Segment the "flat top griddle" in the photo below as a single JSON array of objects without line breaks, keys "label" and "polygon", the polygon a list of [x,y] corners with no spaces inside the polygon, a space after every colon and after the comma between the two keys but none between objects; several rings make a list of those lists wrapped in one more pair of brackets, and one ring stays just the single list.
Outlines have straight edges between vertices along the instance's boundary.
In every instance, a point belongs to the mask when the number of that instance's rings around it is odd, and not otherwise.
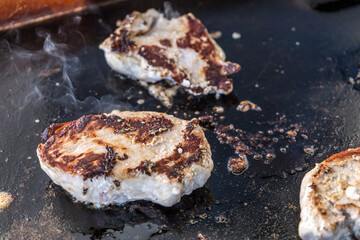
[{"label": "flat top griddle", "polygon": [[[287,1],[172,1],[179,13],[193,12],[210,31],[222,31],[222,37],[216,41],[224,50],[229,61],[238,62],[243,66],[242,71],[234,76],[234,92],[217,100],[214,96],[188,99],[188,95],[181,93],[176,97],[173,108],[157,107],[161,103],[152,97],[138,84],[111,71],[97,46],[115,27],[115,21],[123,18],[133,10],[143,11],[152,7],[163,10],[163,1],[123,1],[101,9],[95,8],[81,14],[63,17],[44,23],[2,33],[0,43],[0,115],[1,121],[0,136],[0,191],[10,192],[14,197],[13,203],[0,214],[0,238],[11,239],[191,239],[202,233],[207,239],[298,239],[297,228],[299,220],[299,190],[302,177],[314,164],[339,151],[360,146],[360,92],[356,90],[357,85],[348,83],[350,76],[355,80],[360,64],[360,6],[355,6],[337,11],[326,12],[314,10],[305,2],[299,0]],[[215,166],[214,171],[206,186],[193,192],[172,208],[167,208],[143,201],[97,210],[75,202],[59,187],[54,185],[40,168],[35,150],[41,139],[41,132],[52,123],[74,120],[85,114],[108,112],[114,109],[125,110],[151,110],[164,112],[187,119],[204,115],[214,115],[217,122],[226,125],[230,124],[251,134],[267,131],[277,125],[302,124],[309,139],[296,137],[296,142],[289,143],[283,138],[272,149],[277,157],[270,161],[249,159],[250,167],[243,175],[235,176],[227,171],[227,160],[236,155],[229,145],[219,143],[211,129],[205,132],[212,148]],[[262,108],[261,112],[240,112],[235,109],[241,100],[251,100]],[[303,151],[305,146],[313,146],[316,154],[310,155]],[[225,113],[217,113],[212,110],[214,106],[224,106]],[[232,32],[240,32],[241,38],[236,40],[232,38]],[[279,152],[279,148],[289,145],[286,153]],[[137,99],[146,99],[144,104],[138,104]]]}]

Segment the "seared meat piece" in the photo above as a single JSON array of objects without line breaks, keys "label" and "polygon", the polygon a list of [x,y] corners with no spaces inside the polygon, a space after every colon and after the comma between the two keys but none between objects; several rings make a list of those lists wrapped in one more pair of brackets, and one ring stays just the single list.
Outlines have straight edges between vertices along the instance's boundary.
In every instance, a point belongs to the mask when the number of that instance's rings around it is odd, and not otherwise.
[{"label": "seared meat piece", "polygon": [[205,95],[210,93],[225,94],[229,94],[233,88],[233,80],[225,76],[231,74],[238,72],[241,68],[237,63],[225,62],[225,55],[223,51],[212,38],[203,24],[190,13],[170,20],[166,19],[164,15],[153,9],[149,9],[146,13],[140,13],[136,11],[126,17],[117,30],[99,46],[104,51],[107,63],[116,71],[134,78],[150,82],[156,82],[162,79],[166,79],[179,85],[192,95]]},{"label": "seared meat piece", "polygon": [[337,239],[342,240],[349,239],[360,239],[360,148],[356,149],[351,149],[334,155],[319,164],[312,170],[305,175],[301,185],[300,201],[301,209],[301,220],[299,226],[299,234],[302,239]]},{"label": "seared meat piece", "polygon": [[65,123],[51,125],[44,133],[44,137],[48,139],[45,144],[39,144],[37,152],[42,168],[56,184],[60,185],[71,194],[80,201],[92,203],[98,206],[113,204],[120,204],[130,201],[145,199],[166,206],[171,206],[180,201],[181,196],[189,194],[195,189],[203,186],[210,176],[213,166],[210,147],[196,118],[190,121],[182,120],[166,114],[153,112],[121,112],[115,111],[109,114],[83,116],[77,120]]}]

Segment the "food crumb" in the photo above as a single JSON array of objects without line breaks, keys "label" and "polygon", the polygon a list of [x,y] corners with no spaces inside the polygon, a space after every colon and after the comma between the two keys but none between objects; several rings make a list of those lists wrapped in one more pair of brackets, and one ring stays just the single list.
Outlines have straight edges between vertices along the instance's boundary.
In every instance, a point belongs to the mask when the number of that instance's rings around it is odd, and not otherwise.
[{"label": "food crumb", "polygon": [[195,219],[190,219],[189,221],[190,225],[191,223],[192,225],[197,223],[199,221],[193,220]]},{"label": "food crumb", "polygon": [[353,77],[349,77],[349,80],[348,80],[350,84],[354,85],[355,83],[355,81]]},{"label": "food crumb", "polygon": [[7,192],[0,192],[0,211],[1,211],[9,206],[10,204],[13,200],[13,198],[11,194]]},{"label": "food crumb", "polygon": [[246,101],[241,101],[237,107],[235,108],[239,111],[244,112],[250,111],[248,110],[260,111],[262,110],[261,107],[260,107],[256,104],[255,104],[252,102],[248,100],[244,100]]},{"label": "food crumb", "polygon": [[314,146],[305,146],[304,148],[304,152],[309,155],[314,155],[315,151]]},{"label": "food crumb", "polygon": [[300,46],[300,42],[295,42],[296,47],[297,46]]},{"label": "food crumb", "polygon": [[206,239],[200,232],[197,236],[197,239],[200,240],[206,240]]},{"label": "food crumb", "polygon": [[205,213],[202,214],[201,215],[200,213],[199,218],[204,219],[208,218],[207,217],[207,214]]},{"label": "food crumb", "polygon": [[218,223],[228,223],[228,219],[222,214],[220,214],[220,215],[215,217],[215,222]]},{"label": "food crumb", "polygon": [[280,147],[280,152],[282,153],[286,153],[287,152],[286,148],[282,147]]},{"label": "food crumb", "polygon": [[211,32],[210,35],[213,39],[218,39],[222,36],[222,32],[220,31],[213,31],[215,32]]},{"label": "food crumb", "polygon": [[245,154],[239,154],[239,157],[237,158],[230,158],[228,162],[228,169],[231,173],[235,175],[239,175],[245,171],[248,167],[248,162],[247,158]]},{"label": "food crumb", "polygon": [[36,123],[40,123],[40,120],[39,119],[35,119],[34,123],[35,122]]},{"label": "food crumb", "polygon": [[293,136],[293,137],[297,135],[297,132],[293,130],[290,130],[286,132],[287,135],[292,136]]},{"label": "food crumb", "polygon": [[140,99],[136,101],[138,102],[137,103],[140,105],[144,104],[145,100],[144,99]]},{"label": "food crumb", "polygon": [[294,32],[296,31],[296,28],[295,27],[291,27],[291,31]]},{"label": "food crumb", "polygon": [[232,34],[232,38],[235,39],[240,39],[241,38],[241,34],[237,32],[233,32]]},{"label": "food crumb", "polygon": [[217,113],[223,113],[224,112],[224,108],[221,106],[215,106],[213,107],[213,111],[215,111]]}]

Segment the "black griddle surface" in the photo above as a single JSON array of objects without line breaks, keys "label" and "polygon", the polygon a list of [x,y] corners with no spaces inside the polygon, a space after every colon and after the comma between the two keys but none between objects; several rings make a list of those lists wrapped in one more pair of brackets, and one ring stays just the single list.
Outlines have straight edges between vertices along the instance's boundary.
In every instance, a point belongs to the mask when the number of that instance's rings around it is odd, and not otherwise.
[{"label": "black griddle surface", "polygon": [[[173,4],[180,13],[193,12],[210,31],[222,31],[222,37],[216,41],[225,51],[227,59],[242,64],[242,70],[234,76],[234,92],[217,100],[214,96],[187,100],[187,94],[180,94],[175,100],[175,105],[170,109],[155,107],[161,103],[149,95],[141,86],[116,74],[110,70],[97,46],[115,27],[115,21],[123,18],[133,10],[144,11],[149,8],[164,9],[161,1],[135,1],[122,2],[99,9],[95,8],[81,14],[69,16],[1,34],[0,49],[0,191],[10,192],[14,197],[13,203],[0,214],[0,238],[14,239],[191,239],[202,233],[207,239],[298,239],[297,228],[299,220],[299,189],[302,178],[316,163],[337,152],[360,145],[360,92],[347,82],[350,77],[355,79],[360,63],[360,7],[356,6],[338,11],[327,13],[316,11],[300,0],[284,1],[174,1]],[[207,114],[215,115],[211,108],[223,105],[225,112],[215,117],[226,116],[222,124],[232,124],[236,127],[254,133],[268,130],[267,121],[277,122],[285,114],[289,124],[301,122],[310,139],[290,144],[286,154],[277,153],[277,157],[269,163],[249,157],[250,167],[243,175],[235,176],[227,171],[227,160],[235,154],[232,148],[218,142],[212,130],[205,132],[213,150],[214,171],[206,186],[183,198],[180,203],[171,208],[167,208],[141,201],[118,207],[96,210],[75,202],[60,188],[53,185],[48,177],[40,168],[35,151],[43,130],[52,123],[74,120],[83,115],[120,110],[152,110],[164,112],[186,119]],[[236,111],[236,105],[243,100],[250,100],[261,106],[264,111],[243,113]],[[302,151],[305,145],[313,145],[317,151],[311,157]],[[232,38],[232,32],[240,32],[241,38],[236,40]],[[138,98],[147,100],[141,105],[137,104]]]}]

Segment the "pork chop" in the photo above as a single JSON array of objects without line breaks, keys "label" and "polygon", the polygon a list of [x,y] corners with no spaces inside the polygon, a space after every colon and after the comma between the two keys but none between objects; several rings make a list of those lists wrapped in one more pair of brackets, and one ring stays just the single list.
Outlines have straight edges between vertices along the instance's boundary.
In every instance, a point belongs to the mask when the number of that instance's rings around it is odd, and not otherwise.
[{"label": "pork chop", "polygon": [[77,120],[65,123],[53,124],[44,132],[44,137],[48,140],[43,144],[39,144],[37,152],[42,168],[56,184],[60,185],[79,201],[96,204],[94,206],[102,206],[110,204],[120,204],[130,201],[145,199],[166,206],[171,206],[180,201],[181,196],[189,194],[195,189],[203,186],[210,176],[213,166],[210,147],[196,118],[190,121],[182,120],[167,114],[152,112],[121,112],[115,111],[110,114],[92,115],[83,116]]},{"label": "pork chop", "polygon": [[223,51],[209,34],[205,27],[193,14],[189,13],[177,18],[173,18],[169,20],[161,13],[153,9],[149,9],[146,13],[140,13],[135,11],[126,17],[119,27],[99,46],[105,53],[106,60],[110,67],[116,71],[133,78],[153,83],[165,79],[177,84],[183,88],[189,93],[195,95],[205,95],[210,93],[223,94],[229,94],[233,88],[233,80],[225,76],[231,74],[238,72],[241,68],[237,63],[225,62],[225,55]]},{"label": "pork chop", "polygon": [[356,149],[351,149],[334,155],[319,164],[313,169],[305,175],[301,185],[300,199],[301,213],[301,220],[299,226],[299,234],[302,239],[316,240],[323,239],[337,239],[341,240],[352,239],[360,239],[360,148]]}]

